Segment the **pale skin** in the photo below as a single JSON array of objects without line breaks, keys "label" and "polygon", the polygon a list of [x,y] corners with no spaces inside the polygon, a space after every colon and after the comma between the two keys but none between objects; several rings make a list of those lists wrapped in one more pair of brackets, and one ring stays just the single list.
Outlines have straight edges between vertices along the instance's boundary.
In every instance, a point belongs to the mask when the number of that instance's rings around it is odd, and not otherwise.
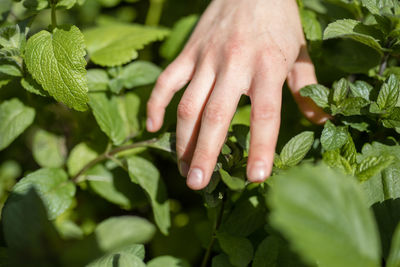
[{"label": "pale skin", "polygon": [[329,117],[309,99],[300,96],[299,91],[304,86],[317,83],[314,67],[308,55],[299,15],[298,8],[295,0],[214,0],[202,16],[190,39],[181,53],[165,70],[158,79],[147,105],[147,131],[156,132],[162,127],[165,109],[176,92],[188,84],[177,109],[177,142],[176,146],[179,170],[183,176],[187,176],[187,184],[191,189],[198,190],[203,189],[209,182],[240,98],[243,94],[249,96],[251,101],[250,146],[247,168],[247,179],[251,182],[262,183],[271,173],[275,148],[279,132],[282,88],[286,80],[303,114],[312,122],[322,123]]}]

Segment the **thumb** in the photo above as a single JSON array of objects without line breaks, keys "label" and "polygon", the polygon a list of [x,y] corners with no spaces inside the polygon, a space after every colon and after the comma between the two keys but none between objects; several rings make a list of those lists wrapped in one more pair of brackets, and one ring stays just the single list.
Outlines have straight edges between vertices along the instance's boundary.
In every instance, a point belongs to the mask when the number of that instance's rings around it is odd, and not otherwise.
[{"label": "thumb", "polygon": [[308,97],[302,97],[299,90],[305,86],[318,83],[316,78],[314,66],[308,54],[306,46],[302,46],[298,57],[287,77],[287,83],[301,111],[307,119],[314,123],[319,124],[325,123],[324,122],[331,117],[327,114],[319,107]]}]

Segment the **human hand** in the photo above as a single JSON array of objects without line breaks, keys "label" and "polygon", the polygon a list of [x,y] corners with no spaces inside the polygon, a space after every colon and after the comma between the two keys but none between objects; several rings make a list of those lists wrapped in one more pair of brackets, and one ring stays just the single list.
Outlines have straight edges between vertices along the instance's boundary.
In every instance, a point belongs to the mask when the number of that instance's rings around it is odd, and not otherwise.
[{"label": "human hand", "polygon": [[156,132],[161,128],[166,107],[176,92],[190,82],[178,106],[177,135],[177,142],[176,146],[179,168],[183,176],[188,176],[187,185],[191,188],[197,190],[204,188],[209,182],[239,100],[242,94],[248,95],[251,100],[250,146],[247,170],[248,180],[252,182],[263,182],[271,172],[275,148],[279,132],[282,88],[286,79],[297,102],[304,115],[313,122],[322,123],[328,116],[310,100],[300,96],[299,90],[306,85],[317,83],[313,65],[308,55],[297,7],[295,0],[214,0],[203,15],[190,39],[180,55],[167,68],[159,77],[147,105],[148,118],[147,123],[147,131]]}]

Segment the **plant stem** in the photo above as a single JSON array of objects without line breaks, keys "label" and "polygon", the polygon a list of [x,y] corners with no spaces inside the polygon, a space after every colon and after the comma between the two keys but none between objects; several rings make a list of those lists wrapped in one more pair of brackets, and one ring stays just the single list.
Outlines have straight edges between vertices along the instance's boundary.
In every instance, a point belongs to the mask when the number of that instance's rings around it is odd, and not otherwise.
[{"label": "plant stem", "polygon": [[215,224],[214,227],[212,235],[211,240],[204,256],[202,262],[201,267],[207,267],[208,262],[211,255],[212,249],[216,240],[216,237],[217,231],[219,228],[221,224],[223,216],[225,203],[225,197],[222,202],[219,214]]},{"label": "plant stem", "polygon": [[165,0],[150,0],[150,6],[147,15],[145,24],[149,26],[158,26],[161,17],[163,6]]},{"label": "plant stem", "polygon": [[387,62],[389,57],[389,53],[386,53],[382,59],[379,69],[379,75],[382,76],[387,66]]},{"label": "plant stem", "polygon": [[55,5],[54,1],[51,1],[51,15],[52,29],[55,29],[57,26],[56,8],[56,3]]},{"label": "plant stem", "polygon": [[71,178],[72,181],[76,183],[78,182],[78,178],[84,173],[99,163],[105,160],[110,158],[110,157],[119,153],[125,151],[140,147],[145,147],[152,143],[156,142],[157,139],[152,139],[140,142],[139,142],[124,146],[118,147],[112,150],[108,151],[105,152],[86,164],[78,173]]}]

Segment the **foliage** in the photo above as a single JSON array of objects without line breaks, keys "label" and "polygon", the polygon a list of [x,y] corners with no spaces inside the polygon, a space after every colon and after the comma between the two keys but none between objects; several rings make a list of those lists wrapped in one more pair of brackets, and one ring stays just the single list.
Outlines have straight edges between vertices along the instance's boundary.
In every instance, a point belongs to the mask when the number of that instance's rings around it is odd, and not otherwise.
[{"label": "foliage", "polygon": [[271,177],[262,184],[250,184],[245,177],[249,143],[249,99],[242,97],[210,183],[203,191],[191,192],[179,176],[176,165],[174,130],[177,104],[181,95],[176,96],[166,114],[166,124],[158,134],[145,132],[145,105],[152,87],[163,68],[179,54],[197,21],[208,1],[162,0],[129,0],[3,0],[0,4],[0,200],[1,213],[0,266],[211,266],[215,267],[228,266],[400,266],[400,146],[397,141],[400,133],[400,4],[394,0],[299,0],[300,13],[310,54],[315,64],[320,84],[308,85],[300,91],[333,117],[321,127],[312,125],[301,116],[286,89],[283,106],[281,131]]}]

